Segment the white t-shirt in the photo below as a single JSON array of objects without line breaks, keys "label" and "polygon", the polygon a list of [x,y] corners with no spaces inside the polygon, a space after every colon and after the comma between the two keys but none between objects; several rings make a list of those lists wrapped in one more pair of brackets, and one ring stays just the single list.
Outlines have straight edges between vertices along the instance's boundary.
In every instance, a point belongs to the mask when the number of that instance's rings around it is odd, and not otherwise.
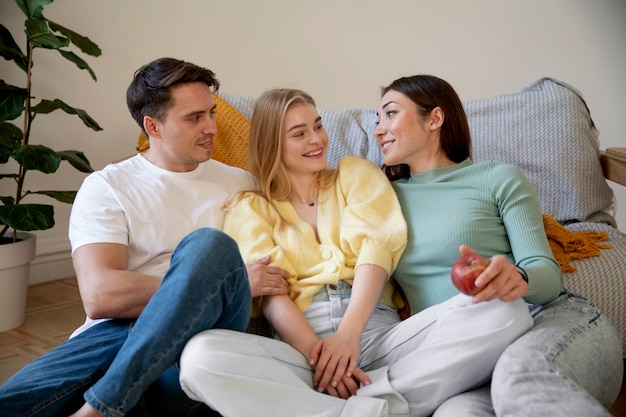
[{"label": "white t-shirt", "polygon": [[[73,204],[70,218],[69,235],[73,253],[80,246],[95,243],[115,243],[127,245],[129,249],[129,270],[162,277],[169,268],[171,256],[179,242],[188,234],[197,229],[204,227],[222,228],[224,216],[223,206],[226,200],[238,191],[251,189],[254,185],[254,179],[248,172],[213,160],[200,164],[195,170],[188,172],[173,172],[158,168],[139,154],[124,161],[109,165],[100,171],[90,174],[84,181]],[[88,319],[72,336],[98,322]]]}]

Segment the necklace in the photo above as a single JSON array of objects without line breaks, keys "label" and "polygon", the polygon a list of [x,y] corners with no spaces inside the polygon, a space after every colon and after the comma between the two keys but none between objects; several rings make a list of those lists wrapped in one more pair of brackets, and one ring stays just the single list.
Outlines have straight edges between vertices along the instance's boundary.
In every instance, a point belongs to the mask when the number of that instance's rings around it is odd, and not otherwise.
[{"label": "necklace", "polygon": [[[292,204],[296,203],[301,205],[305,205],[311,207],[312,207],[316,206],[317,202],[317,197],[319,190],[317,189],[313,189],[313,184],[310,191],[308,195],[310,199],[299,198],[295,195],[291,195],[288,199],[292,202]],[[313,197],[312,198],[309,196],[313,195]]]},{"label": "necklace", "polygon": [[306,205],[310,207],[314,207],[316,204],[316,202],[315,201],[305,202],[296,201],[295,203],[303,205]]}]

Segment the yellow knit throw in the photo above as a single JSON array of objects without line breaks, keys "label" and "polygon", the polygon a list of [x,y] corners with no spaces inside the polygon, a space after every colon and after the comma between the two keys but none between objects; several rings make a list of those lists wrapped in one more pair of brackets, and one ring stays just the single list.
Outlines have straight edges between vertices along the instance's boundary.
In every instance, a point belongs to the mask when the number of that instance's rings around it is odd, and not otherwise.
[{"label": "yellow knit throw", "polygon": [[572,272],[577,271],[575,267],[569,262],[574,259],[580,259],[597,256],[600,256],[600,249],[610,249],[611,245],[599,243],[610,240],[606,232],[590,231],[577,232],[568,230],[549,215],[543,213],[543,220],[544,226],[552,252],[555,258],[560,265],[562,273]]}]

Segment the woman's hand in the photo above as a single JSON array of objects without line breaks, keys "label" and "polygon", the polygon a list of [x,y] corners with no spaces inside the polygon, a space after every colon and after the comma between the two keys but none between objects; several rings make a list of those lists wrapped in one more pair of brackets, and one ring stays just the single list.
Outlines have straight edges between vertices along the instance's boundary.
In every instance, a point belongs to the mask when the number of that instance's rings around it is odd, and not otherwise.
[{"label": "woman's hand", "polygon": [[320,339],[311,352],[311,365],[315,370],[313,381],[319,392],[327,392],[333,396],[346,399],[351,395],[355,395],[361,384],[367,385],[371,382],[365,373],[357,365],[360,354],[360,335],[344,335],[340,331],[323,339]]},{"label": "woman's hand", "polygon": [[339,382],[336,387],[327,387],[326,392],[330,395],[338,398],[347,399],[351,396],[356,394],[361,385],[369,385],[371,382],[364,371],[359,368],[355,368],[353,375],[350,377],[344,376]]},{"label": "woman's hand", "polygon": [[[491,258],[488,266],[478,277],[475,283],[476,287],[483,288],[479,293],[474,296],[473,301],[476,302],[489,301],[498,298],[503,301],[513,301],[525,295],[528,289],[528,284],[518,271],[515,265],[510,262],[506,256],[502,255],[496,255]],[[459,249],[461,256],[468,254],[476,253],[473,249],[465,245],[461,245]]]},{"label": "woman's hand", "polygon": [[326,337],[316,345],[309,356],[311,365],[315,370],[313,382],[320,392],[326,391],[330,394],[344,398],[347,395],[355,393],[361,383],[367,385],[371,382],[364,372],[356,367],[360,357],[360,345],[363,330],[379,302],[388,277],[385,269],[379,266],[371,264],[362,264],[355,269],[350,300],[348,306],[335,334]]}]

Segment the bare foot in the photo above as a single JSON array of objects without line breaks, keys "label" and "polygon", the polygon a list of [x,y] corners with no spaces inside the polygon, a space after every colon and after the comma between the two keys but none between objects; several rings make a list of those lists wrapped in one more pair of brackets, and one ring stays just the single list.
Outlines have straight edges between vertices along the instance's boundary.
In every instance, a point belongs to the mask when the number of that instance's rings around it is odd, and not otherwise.
[{"label": "bare foot", "polygon": [[78,411],[70,416],[68,417],[104,417],[94,409],[87,403],[85,403]]}]

